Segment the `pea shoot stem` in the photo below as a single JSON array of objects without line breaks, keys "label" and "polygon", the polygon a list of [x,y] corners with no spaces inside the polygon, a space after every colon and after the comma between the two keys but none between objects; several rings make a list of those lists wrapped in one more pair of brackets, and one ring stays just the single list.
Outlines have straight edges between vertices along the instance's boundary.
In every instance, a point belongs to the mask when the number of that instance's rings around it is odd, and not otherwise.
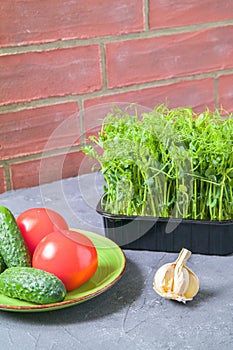
[{"label": "pea shoot stem", "polygon": [[98,160],[105,180],[104,195],[102,203],[105,210],[114,214],[137,215],[147,215],[168,217],[172,215],[185,218],[207,220],[228,220],[233,218],[233,159],[232,155],[233,139],[233,118],[231,114],[226,118],[221,117],[222,110],[211,111],[207,109],[203,112],[198,114],[190,108],[182,107],[171,109],[163,104],[158,106],[152,111],[141,116],[135,107],[134,115],[128,114],[130,109],[122,110],[116,108],[104,118],[98,137],[90,137],[91,141],[102,150],[101,155],[96,151],[95,146],[87,146],[83,148],[84,153]]}]

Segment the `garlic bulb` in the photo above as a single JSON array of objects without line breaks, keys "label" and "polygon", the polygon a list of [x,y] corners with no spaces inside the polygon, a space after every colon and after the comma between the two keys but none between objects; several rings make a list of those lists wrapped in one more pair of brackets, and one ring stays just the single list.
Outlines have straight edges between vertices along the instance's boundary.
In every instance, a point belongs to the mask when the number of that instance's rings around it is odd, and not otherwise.
[{"label": "garlic bulb", "polygon": [[180,253],[176,261],[172,263],[168,263],[160,267],[155,274],[154,279],[154,283],[153,287],[156,292],[161,296],[170,299],[176,300],[185,303],[188,301],[192,300],[194,296],[198,293],[199,287],[199,280],[192,270],[185,266],[186,262],[192,253],[188,249],[183,248]]}]

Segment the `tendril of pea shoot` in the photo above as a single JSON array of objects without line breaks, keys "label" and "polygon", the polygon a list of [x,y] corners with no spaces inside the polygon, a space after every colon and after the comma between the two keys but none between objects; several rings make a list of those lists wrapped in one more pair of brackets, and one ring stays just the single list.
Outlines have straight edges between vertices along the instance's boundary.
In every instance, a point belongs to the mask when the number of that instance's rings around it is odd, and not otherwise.
[{"label": "tendril of pea shoot", "polygon": [[198,115],[192,108],[182,107],[170,109],[163,103],[150,112],[139,115],[135,106],[135,113],[129,113],[116,107],[103,119],[101,131],[95,136],[89,136],[93,144],[88,144],[83,148],[83,152],[98,161],[105,181],[102,205],[104,210],[113,214],[137,216],[172,217],[203,220],[216,220],[220,221],[233,219],[233,116],[223,110],[216,110],[212,112],[208,109]]}]

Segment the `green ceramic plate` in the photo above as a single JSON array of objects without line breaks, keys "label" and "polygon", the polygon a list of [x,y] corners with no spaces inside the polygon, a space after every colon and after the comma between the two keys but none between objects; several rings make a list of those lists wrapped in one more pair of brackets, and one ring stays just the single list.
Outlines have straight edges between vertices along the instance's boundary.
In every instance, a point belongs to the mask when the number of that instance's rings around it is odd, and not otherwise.
[{"label": "green ceramic plate", "polygon": [[88,231],[73,229],[71,230],[76,230],[84,234],[92,240],[98,252],[98,267],[96,272],[92,278],[80,287],[68,293],[64,301],[62,302],[51,304],[46,304],[40,305],[16,299],[8,297],[0,293],[0,310],[20,312],[31,312],[50,311],[69,307],[85,301],[97,296],[105,291],[118,281],[124,272],[126,263],[125,255],[118,245],[109,239],[101,235]]}]

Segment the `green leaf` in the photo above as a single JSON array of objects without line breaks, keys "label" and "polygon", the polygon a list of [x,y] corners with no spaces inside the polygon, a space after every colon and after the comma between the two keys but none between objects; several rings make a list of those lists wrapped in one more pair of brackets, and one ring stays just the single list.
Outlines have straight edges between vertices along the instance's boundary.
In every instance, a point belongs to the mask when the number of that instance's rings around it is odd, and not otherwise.
[{"label": "green leaf", "polygon": [[176,202],[183,196],[187,202],[185,202],[186,217],[191,218],[195,210],[195,218],[217,218],[217,213],[221,211],[221,219],[229,218],[229,213],[232,213],[233,191],[233,159],[232,155],[233,147],[233,115],[225,119],[221,118],[221,110],[211,111],[207,109],[198,114],[194,113],[193,108],[181,107],[169,109],[167,105],[161,104],[152,111],[141,116],[136,109],[136,105],[122,110],[115,106],[103,120],[101,132],[96,136],[91,136],[90,140],[98,146],[98,152],[88,144],[83,148],[83,152],[99,161],[106,184],[104,191],[108,208],[112,208],[116,211],[131,213],[136,212],[151,215],[165,202],[164,213],[169,216]]},{"label": "green leaf", "polygon": [[210,167],[211,168],[209,168],[205,171],[205,175],[208,179],[209,176],[211,176],[215,175],[215,169]]},{"label": "green leaf", "polygon": [[179,186],[179,191],[182,192],[187,192],[187,187],[185,185],[181,184]]},{"label": "green leaf", "polygon": [[151,176],[151,178],[149,178],[145,180],[145,184],[151,187],[152,186],[154,185],[154,180]]}]

